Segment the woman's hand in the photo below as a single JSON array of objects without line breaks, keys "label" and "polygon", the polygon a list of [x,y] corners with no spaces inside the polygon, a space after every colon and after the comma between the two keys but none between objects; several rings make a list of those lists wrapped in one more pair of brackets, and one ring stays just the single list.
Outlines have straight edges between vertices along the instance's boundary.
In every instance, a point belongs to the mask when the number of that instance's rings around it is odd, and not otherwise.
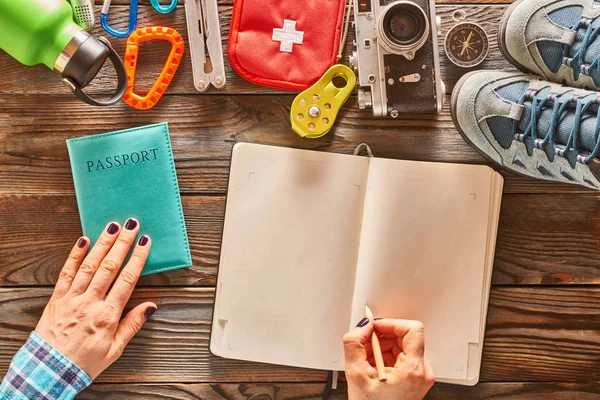
[{"label": "woman's hand", "polygon": [[129,219],[122,230],[117,223],[110,223],[86,257],[90,241],[84,237],[80,238],[72,250],[61,272],[54,291],[35,330],[45,340],[82,369],[93,379],[120,357],[125,347],[157,308],[156,304],[149,302],[141,304],[133,309],[121,320],[123,310],[131,295],[149,254],[151,242],[147,236],[141,236],[127,264],[111,287],[139,231],[139,223],[134,219]]},{"label": "woman's hand", "polygon": [[[375,399],[380,400],[421,400],[433,385],[435,378],[432,370],[424,356],[424,328],[422,322],[404,320],[386,319],[371,321],[366,318],[359,323],[357,327],[344,336],[346,376],[348,383],[349,400]],[[374,328],[378,335],[386,368],[387,382],[380,382],[376,371],[371,342],[371,335]]]}]

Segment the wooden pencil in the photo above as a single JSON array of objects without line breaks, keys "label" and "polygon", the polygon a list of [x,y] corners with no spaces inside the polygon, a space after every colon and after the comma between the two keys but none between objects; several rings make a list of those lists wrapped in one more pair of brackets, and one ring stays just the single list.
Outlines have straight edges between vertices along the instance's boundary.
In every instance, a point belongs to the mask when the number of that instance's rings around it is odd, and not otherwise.
[{"label": "wooden pencil", "polygon": [[[377,335],[374,330],[372,334],[371,342],[372,342],[373,353],[377,371],[380,382],[386,382],[387,380],[381,347]],[[366,302],[365,307],[366,312],[365,313],[366,317],[373,321],[374,319],[373,315]]]}]

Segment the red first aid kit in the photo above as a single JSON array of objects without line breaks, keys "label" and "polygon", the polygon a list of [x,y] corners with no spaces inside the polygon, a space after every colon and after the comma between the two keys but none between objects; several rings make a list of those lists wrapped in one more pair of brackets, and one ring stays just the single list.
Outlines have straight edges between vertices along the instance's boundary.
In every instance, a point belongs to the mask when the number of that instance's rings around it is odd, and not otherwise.
[{"label": "red first aid kit", "polygon": [[228,51],[231,65],[243,78],[255,84],[289,90],[305,90],[317,81],[336,62],[342,30],[346,0],[235,0],[229,37]]}]

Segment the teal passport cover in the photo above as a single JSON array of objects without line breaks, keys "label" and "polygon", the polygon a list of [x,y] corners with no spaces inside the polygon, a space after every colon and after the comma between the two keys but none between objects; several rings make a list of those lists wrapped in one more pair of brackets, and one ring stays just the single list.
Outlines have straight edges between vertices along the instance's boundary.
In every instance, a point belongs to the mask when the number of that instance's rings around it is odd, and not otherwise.
[{"label": "teal passport cover", "polygon": [[142,274],[150,274],[190,266],[191,258],[167,124],[162,123],[153,125],[109,133],[67,140],[67,143],[83,232],[94,243],[110,221],[119,222],[122,226],[128,217],[134,217],[141,223],[140,235],[145,234],[152,238],[152,249]]}]

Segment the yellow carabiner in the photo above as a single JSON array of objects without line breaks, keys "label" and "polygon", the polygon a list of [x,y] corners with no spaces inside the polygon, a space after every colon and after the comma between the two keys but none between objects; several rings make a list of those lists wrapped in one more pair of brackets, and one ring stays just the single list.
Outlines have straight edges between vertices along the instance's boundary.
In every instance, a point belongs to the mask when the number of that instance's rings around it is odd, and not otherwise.
[{"label": "yellow carabiner", "polygon": [[[292,129],[295,133],[302,137],[311,138],[318,138],[323,136],[329,132],[332,128],[339,111],[352,92],[356,84],[356,78],[354,73],[349,67],[340,64],[336,64],[326,71],[326,73],[312,86],[299,94],[292,103],[290,114],[290,118]],[[344,82],[344,85],[339,84],[338,81]]]}]

